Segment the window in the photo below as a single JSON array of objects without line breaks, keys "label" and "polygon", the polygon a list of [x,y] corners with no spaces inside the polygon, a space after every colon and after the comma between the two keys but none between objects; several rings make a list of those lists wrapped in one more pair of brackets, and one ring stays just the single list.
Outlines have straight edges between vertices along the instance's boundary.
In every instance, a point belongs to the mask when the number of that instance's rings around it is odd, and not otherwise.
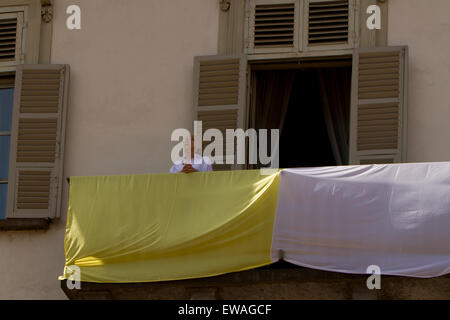
[{"label": "window", "polygon": [[249,106],[249,126],[258,129],[265,129],[278,128],[280,132],[280,142],[279,163],[281,168],[347,165],[348,161],[349,116],[350,110],[352,59],[350,55],[338,59],[331,57],[316,59],[301,59],[301,63],[294,61],[289,62],[257,63],[251,63],[251,79],[252,85],[251,102]]},{"label": "window", "polygon": [[[212,56],[195,58],[196,79],[194,89],[196,110],[195,119],[203,120],[203,130],[216,128],[223,132],[227,129],[245,128],[267,129],[282,128],[286,115],[281,109],[286,109],[288,120],[283,126],[294,130],[281,133],[281,140],[285,136],[290,141],[307,140],[303,147],[298,145],[294,153],[284,154],[289,166],[306,166],[325,165],[346,164],[388,163],[405,161],[406,117],[406,91],[408,52],[407,47],[380,47],[369,49],[352,49],[352,55],[336,56],[325,57],[255,61],[251,61],[249,79],[246,72],[249,67],[246,56]],[[263,116],[265,124],[255,126],[255,112],[262,112],[271,117]],[[294,137],[299,132],[299,125],[304,129],[302,135]],[[255,76],[255,64],[257,64],[260,72]],[[303,155],[297,151],[306,152],[307,148],[311,154]],[[318,143],[327,149],[316,149]],[[264,70],[272,70],[272,74],[267,74]],[[300,68],[308,69],[299,73]],[[264,107],[254,106],[255,102]],[[281,158],[285,150],[280,150]],[[250,94],[247,98],[247,86]],[[297,162],[290,162],[294,158]]]},{"label": "window", "polygon": [[[262,100],[264,104],[270,105],[269,100],[264,98],[264,88],[258,94],[258,81],[266,86],[273,79],[282,74],[291,76],[298,69],[317,69],[304,72],[301,81],[288,81],[308,94],[293,96],[292,104],[314,104],[321,107],[322,111],[311,108],[305,112],[292,108],[286,123],[281,123],[287,128],[294,128],[303,122],[305,129],[301,139],[309,139],[310,151],[321,155],[319,161],[331,163],[330,150],[335,154],[339,151],[342,164],[392,163],[406,161],[406,132],[408,47],[387,47],[387,26],[388,6],[387,1],[377,1],[382,17],[380,30],[368,30],[364,22],[368,17],[366,9],[373,1],[345,0],[244,0],[231,0],[231,9],[220,14],[219,35],[219,53],[230,56],[209,56],[209,60],[225,60],[232,55],[241,56],[247,65],[240,78],[240,101],[238,120],[230,120],[229,110],[223,106],[202,107],[197,104],[195,119],[208,119],[208,128],[220,124],[222,131],[226,128],[255,128],[255,101]],[[343,90],[327,90],[327,94],[321,94],[323,101],[336,96],[333,92],[345,92],[345,118],[346,128],[336,124],[335,110],[324,108],[325,102],[320,102],[317,92],[303,89],[308,85],[317,91],[317,71],[327,70],[313,61],[326,60],[334,65],[342,64],[342,59],[350,59],[351,66],[345,66],[346,71],[335,74],[344,74],[345,82],[352,88]],[[280,93],[290,87],[278,83],[269,89]],[[317,163],[315,155],[309,155],[301,162],[310,165]],[[228,90],[221,81],[213,89],[225,94]],[[292,103],[284,98],[276,99],[279,108]],[[207,86],[208,78],[201,78],[197,71],[195,82],[201,81],[203,87]],[[307,129],[321,120],[321,132]],[[347,140],[345,148],[338,147],[333,135],[341,141]],[[245,2],[245,19],[237,12]],[[313,151],[318,145],[327,145],[324,150]],[[284,158],[289,160],[298,156],[285,153]],[[286,129],[283,136],[295,139]],[[315,143],[316,136],[320,137],[322,142]],[[273,71],[271,77],[264,72],[269,70]],[[193,95],[198,96],[199,85]],[[255,75],[255,64],[260,68]],[[331,140],[326,142],[326,132]],[[285,82],[288,78],[284,76],[280,79]],[[334,74],[327,72],[330,77]]]},{"label": "window", "polygon": [[[43,64],[49,60],[48,49],[51,37],[51,27],[48,20],[41,22],[41,2],[32,0],[19,0],[16,7],[0,6],[0,210],[0,230],[20,229],[39,224],[35,222],[48,218],[56,218],[60,215],[67,97],[69,73],[69,65]],[[27,225],[22,222],[24,218],[31,222]],[[45,46],[40,46],[42,38]],[[7,224],[17,220],[17,224]],[[17,3],[11,0],[11,4]]]}]

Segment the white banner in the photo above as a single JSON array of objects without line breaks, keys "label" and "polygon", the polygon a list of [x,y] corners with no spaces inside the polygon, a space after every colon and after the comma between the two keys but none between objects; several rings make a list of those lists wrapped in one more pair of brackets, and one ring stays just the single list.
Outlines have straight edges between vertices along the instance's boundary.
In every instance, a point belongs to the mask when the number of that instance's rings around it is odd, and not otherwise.
[{"label": "white banner", "polygon": [[381,274],[420,277],[432,277],[450,273],[450,162],[441,163],[422,163],[289,169],[281,171],[278,204],[272,247],[272,259],[277,261],[281,249],[285,261],[306,267],[337,272],[365,274],[369,266],[380,266]]}]

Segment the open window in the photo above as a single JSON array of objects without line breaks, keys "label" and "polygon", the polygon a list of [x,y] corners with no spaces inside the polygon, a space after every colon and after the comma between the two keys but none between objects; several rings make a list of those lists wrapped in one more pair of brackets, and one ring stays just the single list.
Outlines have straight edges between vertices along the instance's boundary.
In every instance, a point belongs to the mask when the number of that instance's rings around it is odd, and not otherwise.
[{"label": "open window", "polygon": [[281,168],[343,165],[348,164],[348,150],[352,63],[351,56],[345,56],[338,58],[327,58],[257,63],[251,64],[251,99],[249,117],[249,126],[258,129],[280,129],[280,147],[279,156]]},{"label": "open window", "polygon": [[356,164],[389,163],[406,161],[406,97],[407,47],[385,47],[387,48],[355,49],[353,56],[346,56],[285,61],[265,61],[251,64],[251,90],[249,126],[258,129],[280,129],[280,168]]},{"label": "open window", "polygon": [[[353,55],[346,55],[310,58],[251,61],[249,65],[250,79],[246,78],[247,62],[242,56],[213,56],[196,58],[195,87],[196,119],[203,121],[203,131],[214,128],[224,133],[226,129],[280,129],[280,168],[295,167],[402,162],[406,160],[406,101],[407,47],[380,47],[369,49],[353,49]],[[248,102],[245,98],[248,84]],[[228,165],[220,169],[231,169]]]}]

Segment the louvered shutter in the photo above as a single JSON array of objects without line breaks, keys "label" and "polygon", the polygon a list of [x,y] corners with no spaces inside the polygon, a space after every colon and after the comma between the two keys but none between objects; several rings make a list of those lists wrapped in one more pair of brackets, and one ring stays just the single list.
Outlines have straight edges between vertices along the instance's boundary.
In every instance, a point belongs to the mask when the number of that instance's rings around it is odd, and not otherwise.
[{"label": "louvered shutter", "polygon": [[[194,91],[195,119],[202,122],[203,132],[209,129],[217,129],[221,131],[224,139],[223,150],[223,156],[235,156],[232,154],[226,154],[226,137],[225,130],[240,128],[245,129],[246,109],[246,84],[247,62],[246,57],[239,55],[232,55],[228,56],[211,56],[195,57],[194,62]],[[241,168],[241,166],[220,165],[218,164],[213,166],[214,170],[225,170]],[[204,146],[210,143],[204,142]],[[236,152],[236,145],[234,149]]]},{"label": "louvered shutter", "polygon": [[289,52],[295,52],[299,50],[300,5],[298,0],[251,0],[248,12],[247,49],[247,53],[266,53]]},{"label": "louvered shutter", "polygon": [[8,218],[52,218],[59,217],[62,184],[66,110],[69,73],[69,65],[21,65],[17,67],[16,76],[12,132],[11,139],[10,169],[9,174],[7,212]]},{"label": "louvered shutter", "polygon": [[304,38],[303,50],[322,50],[345,49],[354,47],[355,29],[355,4],[354,0],[304,0],[305,10],[304,8],[305,15],[304,20],[305,24],[303,29],[306,34]]},{"label": "louvered shutter", "polygon": [[0,66],[14,65],[22,60],[22,36],[23,16],[23,12],[15,12],[13,13],[6,13],[0,14]]},{"label": "louvered shutter", "polygon": [[387,48],[355,49],[353,59],[352,92],[350,142],[350,162],[354,164],[383,163],[400,162],[405,161],[406,135],[406,94],[408,51],[407,47],[385,47]]}]

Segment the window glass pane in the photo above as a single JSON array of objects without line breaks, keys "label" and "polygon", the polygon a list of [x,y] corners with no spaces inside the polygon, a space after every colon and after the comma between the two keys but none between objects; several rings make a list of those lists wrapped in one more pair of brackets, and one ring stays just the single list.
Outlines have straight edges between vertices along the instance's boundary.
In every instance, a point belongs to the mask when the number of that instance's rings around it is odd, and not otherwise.
[{"label": "window glass pane", "polygon": [[6,205],[7,193],[7,189],[8,185],[6,184],[0,184],[0,219],[6,219]]},{"label": "window glass pane", "polygon": [[[14,89],[0,89],[0,132],[11,132],[13,104]],[[10,135],[0,135],[0,180],[7,180],[8,178],[9,157],[10,149]],[[0,219],[6,219],[6,204],[8,184],[0,184]]]},{"label": "window glass pane", "polygon": [[4,180],[8,179],[9,158],[10,148],[10,136],[0,136],[0,180]]},{"label": "window glass pane", "polygon": [[0,132],[6,132],[11,131],[12,116],[13,104],[14,89],[10,88],[12,89],[0,89]]}]

